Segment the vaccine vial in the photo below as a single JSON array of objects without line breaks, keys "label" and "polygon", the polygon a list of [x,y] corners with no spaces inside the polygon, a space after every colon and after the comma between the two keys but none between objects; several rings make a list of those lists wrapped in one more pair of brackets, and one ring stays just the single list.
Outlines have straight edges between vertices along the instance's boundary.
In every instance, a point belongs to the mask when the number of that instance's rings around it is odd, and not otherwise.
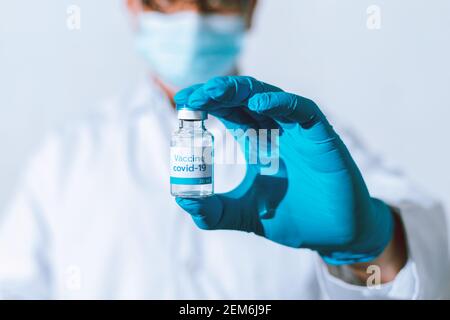
[{"label": "vaccine vial", "polygon": [[177,110],[179,122],[179,129],[173,133],[171,141],[170,158],[170,176],[171,194],[174,196],[188,198],[196,198],[209,196],[213,194],[213,146],[214,142],[213,135],[205,129],[204,121],[207,119],[207,112],[189,109],[187,106],[177,106]]}]

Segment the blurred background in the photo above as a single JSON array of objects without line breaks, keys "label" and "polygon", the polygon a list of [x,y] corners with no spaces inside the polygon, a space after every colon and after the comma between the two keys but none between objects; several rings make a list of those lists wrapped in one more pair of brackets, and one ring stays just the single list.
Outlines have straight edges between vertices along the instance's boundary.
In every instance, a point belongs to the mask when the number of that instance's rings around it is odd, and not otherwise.
[{"label": "blurred background", "polygon": [[[446,0],[312,0],[261,0],[255,23],[242,62],[244,72],[293,92],[312,98],[340,119],[357,129],[370,148],[405,172],[435,198],[441,198],[449,210],[450,206],[450,124],[450,45],[448,40],[450,28],[450,1]],[[124,0],[30,0],[8,1],[0,1],[0,213],[11,196],[23,166],[48,131],[81,116],[96,106],[98,102],[129,87],[143,75],[143,65],[133,52],[133,40],[124,6]],[[81,9],[81,30],[71,30],[67,27],[68,9],[73,4]],[[375,4],[380,10],[380,30],[367,23],[374,13],[366,10]]]}]

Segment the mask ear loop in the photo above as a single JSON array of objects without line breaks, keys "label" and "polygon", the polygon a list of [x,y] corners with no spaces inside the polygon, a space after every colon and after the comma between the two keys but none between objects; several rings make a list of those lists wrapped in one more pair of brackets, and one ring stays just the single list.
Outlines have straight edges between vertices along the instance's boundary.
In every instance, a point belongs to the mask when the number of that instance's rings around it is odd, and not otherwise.
[{"label": "mask ear loop", "polygon": [[245,20],[247,30],[249,30],[252,26],[252,14],[255,8],[256,4],[256,0],[244,0],[245,2],[243,12],[243,16]]}]

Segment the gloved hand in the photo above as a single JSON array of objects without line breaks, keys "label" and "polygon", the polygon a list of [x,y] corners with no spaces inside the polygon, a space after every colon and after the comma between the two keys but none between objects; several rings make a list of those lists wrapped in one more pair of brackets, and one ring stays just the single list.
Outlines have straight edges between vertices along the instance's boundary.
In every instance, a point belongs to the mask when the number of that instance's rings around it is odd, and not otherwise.
[{"label": "gloved hand", "polygon": [[190,214],[198,227],[209,230],[220,229],[240,230],[254,233],[281,244],[297,248],[307,248],[318,251],[328,264],[346,264],[371,261],[381,253],[392,238],[393,228],[393,218],[389,207],[381,201],[370,196],[360,172],[346,147],[315,103],[308,99],[292,94],[249,77],[230,76],[215,78],[203,85],[197,85],[180,91],[175,97],[176,103],[187,104],[192,108],[207,111],[221,120],[228,129],[269,129],[276,128],[280,129],[279,144],[280,169],[273,175],[261,175],[262,164],[248,164],[245,180],[234,190],[225,194],[216,194],[210,197],[197,199],[177,198],[177,203]]}]

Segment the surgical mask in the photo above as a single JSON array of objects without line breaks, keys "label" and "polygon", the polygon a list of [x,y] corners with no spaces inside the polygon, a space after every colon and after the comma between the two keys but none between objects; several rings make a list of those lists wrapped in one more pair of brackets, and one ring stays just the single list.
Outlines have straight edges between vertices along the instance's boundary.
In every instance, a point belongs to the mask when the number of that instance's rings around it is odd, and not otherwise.
[{"label": "surgical mask", "polygon": [[194,12],[185,11],[177,13],[169,14],[154,12],[147,12],[140,15],[139,30],[137,34],[137,46],[155,74],[162,82],[174,88],[179,89],[198,83],[203,83],[215,76],[222,76],[231,74],[236,67],[238,56],[241,50],[245,28],[245,22],[242,16],[236,15],[204,15]]}]

